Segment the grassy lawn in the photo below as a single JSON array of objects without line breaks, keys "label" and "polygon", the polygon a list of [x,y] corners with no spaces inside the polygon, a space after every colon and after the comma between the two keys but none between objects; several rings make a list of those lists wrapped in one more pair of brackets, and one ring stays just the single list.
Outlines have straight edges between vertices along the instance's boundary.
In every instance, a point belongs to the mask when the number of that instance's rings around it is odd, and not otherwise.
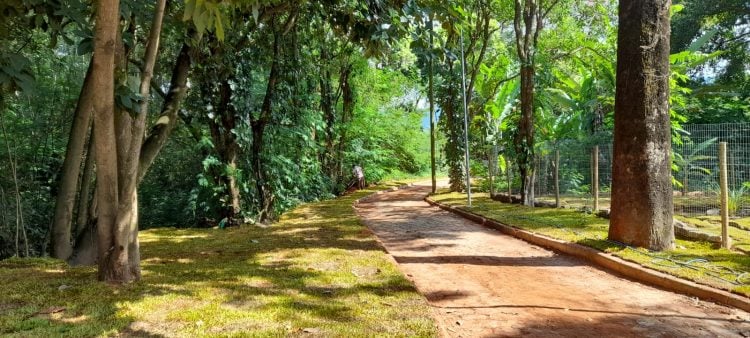
[{"label": "grassy lawn", "polygon": [[[716,235],[721,235],[721,216],[683,216],[677,215],[674,217],[692,225],[704,232]],[[732,247],[748,251],[750,251],[750,231],[741,229],[736,227],[730,226],[728,229],[729,235],[732,240]],[[750,229],[750,218],[730,218],[730,223],[734,223],[746,229]]]},{"label": "grassy lawn", "polygon": [[[497,202],[490,199],[486,193],[473,194],[473,208],[466,208],[466,195],[454,193],[441,193],[431,198],[443,203],[463,208],[503,223],[552,237],[596,248],[613,254],[620,257],[663,272],[744,295],[750,297],[750,272],[750,257],[739,252],[713,248],[710,243],[677,240],[677,249],[659,253],[652,252],[642,249],[626,248],[607,240],[608,220],[570,209],[534,208]],[[743,230],[731,228],[730,233],[736,235]],[[750,243],[750,236],[743,233],[743,239]]]},{"label": "grassy lawn", "polygon": [[155,229],[141,232],[143,280],[126,286],[112,286],[97,282],[94,268],[72,268],[60,261],[49,259],[10,259],[0,262],[0,335],[29,337],[74,336],[275,336],[435,336],[437,332],[426,302],[381,249],[372,235],[359,221],[351,206],[353,200],[385,187],[381,186],[338,199],[304,205],[284,215],[279,223],[267,228],[251,226],[228,229]]}]

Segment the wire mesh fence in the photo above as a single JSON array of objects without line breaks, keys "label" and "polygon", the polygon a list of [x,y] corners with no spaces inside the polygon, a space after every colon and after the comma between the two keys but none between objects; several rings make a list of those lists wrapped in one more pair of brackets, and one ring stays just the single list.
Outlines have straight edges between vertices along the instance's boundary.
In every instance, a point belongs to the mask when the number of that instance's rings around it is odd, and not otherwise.
[{"label": "wire mesh fence", "polygon": [[[750,217],[750,132],[750,124],[704,124],[700,125],[684,125],[679,140],[672,145],[673,155],[673,182],[675,214],[689,216],[706,215],[718,215],[720,206],[719,173],[719,161],[718,150],[720,142],[727,142],[727,169],[730,216]],[[542,201],[555,201],[555,175],[558,175],[559,193],[563,206],[594,209],[597,201],[599,210],[609,208],[612,177],[612,147],[611,136],[599,135],[589,140],[563,140],[540,148],[535,163],[535,197]],[[559,169],[555,166],[559,155]],[[594,194],[596,185],[598,194]]]},{"label": "wire mesh fence", "polygon": [[673,174],[676,182],[675,203],[675,209],[677,213],[689,215],[708,214],[715,214],[719,207],[719,160],[718,151],[720,142],[727,142],[727,171],[730,215],[737,216],[750,216],[750,204],[746,198],[747,185],[750,184],[750,124],[708,124],[706,125],[688,125],[684,127],[685,133],[681,137],[681,144],[673,145],[674,163],[679,169]]}]

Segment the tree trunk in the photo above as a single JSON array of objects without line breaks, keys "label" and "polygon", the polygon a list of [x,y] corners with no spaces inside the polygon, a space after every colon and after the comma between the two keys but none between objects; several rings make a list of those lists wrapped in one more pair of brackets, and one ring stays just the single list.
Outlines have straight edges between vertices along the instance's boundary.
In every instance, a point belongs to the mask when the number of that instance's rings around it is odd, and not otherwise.
[{"label": "tree trunk", "polygon": [[92,58],[92,86],[94,121],[95,148],[97,167],[97,184],[98,214],[97,231],[99,274],[99,279],[107,281],[127,281],[131,278],[124,267],[114,264],[117,260],[110,259],[113,255],[113,250],[119,243],[119,250],[123,249],[122,240],[116,237],[115,226],[117,216],[118,198],[117,147],[115,138],[114,97],[114,74],[115,52],[119,20],[119,0],[101,0],[96,8],[96,21],[94,33],[94,52]]},{"label": "tree trunk", "polygon": [[153,70],[158,52],[161,29],[166,0],[158,0],[150,34],[146,47],[143,66],[141,73],[140,94],[143,99],[135,118],[122,111],[115,117],[114,92],[114,78],[115,54],[118,44],[119,0],[102,0],[97,8],[93,59],[94,69],[92,70],[97,98],[94,104],[94,135],[97,165],[97,243],[99,274],[101,280],[118,283],[129,282],[140,278],[138,234],[137,190],[139,162],[145,129]]},{"label": "tree trunk", "polygon": [[91,63],[87,71],[74,114],[74,118],[69,137],[60,181],[60,185],[56,199],[55,209],[52,226],[52,257],[60,259],[67,260],[72,253],[71,239],[71,227],[77,192],[81,165],[87,133],[91,126],[94,91],[92,80],[93,63]]},{"label": "tree trunk", "polygon": [[92,135],[89,139],[88,149],[86,155],[86,160],[83,173],[81,180],[81,186],[78,201],[78,205],[76,227],[74,233],[73,233],[76,239],[89,223],[89,207],[91,202],[90,199],[91,186],[94,178],[94,145],[93,130]]},{"label": "tree trunk", "polygon": [[534,94],[535,56],[539,33],[542,29],[545,16],[558,1],[554,1],[545,12],[541,7],[540,0],[515,0],[514,27],[517,53],[521,64],[520,74],[521,82],[520,94],[521,98],[521,117],[517,134],[515,140],[516,151],[518,155],[519,172],[521,177],[521,196],[523,205],[534,207],[534,169],[533,165],[534,151]]},{"label": "tree trunk", "polygon": [[534,194],[533,185],[534,167],[533,163],[534,153],[534,108],[533,104],[534,96],[534,66],[526,64],[521,67],[521,117],[516,140],[517,153],[519,154],[518,159],[519,172],[521,176],[521,195],[522,203],[527,206],[534,206]]},{"label": "tree trunk", "polygon": [[512,196],[512,166],[511,161],[510,161],[506,159],[506,171],[507,183],[508,195],[510,199]]},{"label": "tree trunk", "polygon": [[672,188],[671,179],[670,148],[669,77],[670,0],[637,0],[620,2],[619,9],[618,53],[615,116],[612,200],[609,234],[610,239],[653,250],[663,250],[674,248]]},{"label": "tree trunk", "polygon": [[274,96],[276,85],[279,80],[279,72],[281,53],[281,49],[279,32],[274,32],[273,53],[273,58],[270,70],[265,94],[260,117],[251,123],[253,139],[252,148],[252,168],[255,178],[256,188],[259,200],[259,213],[258,218],[260,222],[265,223],[275,220],[274,207],[274,194],[266,176],[263,153],[263,138],[266,125],[271,122]]},{"label": "tree trunk", "polygon": [[178,114],[181,104],[187,92],[187,80],[192,65],[191,60],[192,47],[186,43],[184,43],[179,53],[172,72],[172,76],[169,90],[164,100],[160,116],[156,123],[151,129],[148,136],[144,142],[141,151],[138,173],[139,177],[138,180],[139,184],[143,179],[159,153],[166,143],[177,122]]},{"label": "tree trunk", "polygon": [[355,102],[354,92],[351,86],[352,74],[352,65],[350,63],[342,69],[340,76],[340,84],[342,91],[342,111],[341,122],[342,130],[339,136],[338,149],[338,163],[339,171],[342,176],[344,171],[343,166],[344,151],[346,147],[347,139],[347,131],[346,127],[347,123],[353,119],[353,115]]},{"label": "tree trunk", "polygon": [[493,142],[492,146],[490,147],[488,163],[489,168],[488,169],[489,182],[490,188],[489,186],[490,198],[495,194],[495,184],[494,179],[497,174],[498,170],[498,155],[499,151],[496,142],[493,137],[492,143]]},{"label": "tree trunk", "polygon": [[321,156],[321,162],[324,169],[331,180],[334,189],[337,185],[338,179],[336,164],[336,155],[334,142],[336,135],[336,122],[335,105],[331,85],[331,71],[328,69],[330,61],[326,47],[321,47],[321,60],[323,64],[322,70],[319,81],[320,89],[320,104],[326,126],[325,131],[325,140],[324,152]]},{"label": "tree trunk", "polygon": [[560,208],[561,206],[560,194],[559,183],[559,176],[560,160],[559,149],[555,149],[554,169],[553,175],[554,181],[555,204],[556,208]]},{"label": "tree trunk", "polygon": [[448,171],[450,191],[455,192],[459,192],[464,191],[465,185],[463,165],[465,153],[463,147],[463,122],[457,115],[456,109],[457,89],[461,86],[457,83],[454,71],[454,62],[450,58],[446,58],[445,66],[449,75],[445,79],[446,85],[442,87],[445,91],[439,94],[443,101],[440,103],[442,110],[440,115],[445,127],[446,141],[444,148],[446,156],[445,158]]},{"label": "tree trunk", "polygon": [[268,184],[263,165],[263,140],[265,125],[260,123],[255,123],[252,127],[252,150],[252,169],[259,201],[259,209],[258,220],[263,223],[272,222],[274,218],[273,211],[273,203],[274,197]]},{"label": "tree trunk", "polygon": [[[220,212],[220,216],[226,226],[231,226],[240,224],[239,215],[241,211],[240,194],[236,179],[237,157],[239,146],[234,131],[237,123],[236,112],[231,105],[231,100],[233,92],[228,78],[221,81],[218,88],[219,94],[219,100],[216,106],[216,117],[209,119],[208,123],[216,151],[220,161],[225,167],[213,172],[215,179],[224,188],[224,198],[229,202],[223,202]],[[211,94],[207,90],[203,95],[207,103],[211,103]],[[202,88],[209,88],[212,84],[206,83]]]}]

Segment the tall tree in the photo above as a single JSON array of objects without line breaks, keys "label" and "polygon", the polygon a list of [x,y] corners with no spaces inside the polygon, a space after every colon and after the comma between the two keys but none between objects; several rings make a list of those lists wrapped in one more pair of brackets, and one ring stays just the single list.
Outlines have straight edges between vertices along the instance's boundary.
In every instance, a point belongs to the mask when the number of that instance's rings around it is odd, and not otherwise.
[{"label": "tall tree", "polygon": [[620,2],[617,62],[612,199],[609,238],[629,244],[656,250],[670,249],[674,246],[673,215],[670,151],[671,145],[669,100],[670,0],[635,0]]},{"label": "tall tree", "polygon": [[545,0],[515,0],[514,30],[516,38],[516,48],[521,66],[520,71],[521,85],[520,89],[521,105],[521,116],[515,141],[516,151],[518,155],[517,161],[521,177],[521,192],[523,205],[534,206],[534,169],[533,165],[534,153],[534,126],[535,62],[539,35],[542,30],[545,19],[558,0],[547,1],[547,8],[543,7]]},{"label": "tall tree", "polygon": [[114,120],[114,75],[115,49],[119,26],[119,0],[101,0],[96,8],[92,64],[91,76],[94,90],[93,94],[94,132],[96,141],[95,146],[96,162],[98,167],[97,188],[97,199],[100,203],[98,210],[98,236],[99,278],[109,280],[119,279],[129,273],[129,269],[115,268],[114,264],[117,260],[109,260],[111,248],[118,247],[122,251],[127,245],[127,241],[116,241],[114,236],[122,237],[120,233],[116,231],[116,224],[118,200],[117,171],[117,159]]},{"label": "tall tree", "polygon": [[119,0],[102,0],[97,7],[91,75],[95,90],[94,113],[94,140],[97,168],[97,252],[100,279],[109,282],[128,282],[140,278],[140,257],[138,241],[138,214],[137,193],[138,171],[141,148],[144,136],[153,69],[156,61],[166,0],[159,0],[156,6],[141,73],[140,94],[143,99],[135,116],[115,109],[114,90],[114,67],[116,50],[119,43]]}]

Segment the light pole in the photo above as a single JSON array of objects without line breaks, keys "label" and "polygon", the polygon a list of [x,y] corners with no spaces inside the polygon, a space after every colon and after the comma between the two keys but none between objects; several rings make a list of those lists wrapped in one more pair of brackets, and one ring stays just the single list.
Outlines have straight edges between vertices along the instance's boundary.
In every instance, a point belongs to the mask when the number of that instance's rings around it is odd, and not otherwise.
[{"label": "light pole", "polygon": [[466,186],[468,205],[470,208],[472,205],[469,164],[469,154],[468,131],[468,112],[466,96],[465,61],[463,35],[462,29],[460,33],[461,55],[462,85],[463,108],[464,110],[464,132],[465,164]]}]

